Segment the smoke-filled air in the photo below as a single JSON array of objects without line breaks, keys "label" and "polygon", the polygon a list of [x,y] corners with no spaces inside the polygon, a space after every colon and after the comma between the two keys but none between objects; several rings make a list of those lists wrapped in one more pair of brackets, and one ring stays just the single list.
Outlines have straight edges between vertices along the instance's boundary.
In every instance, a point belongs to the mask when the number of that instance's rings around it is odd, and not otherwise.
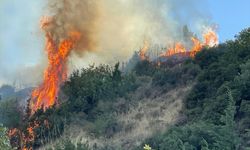
[{"label": "smoke-filled air", "polygon": [[[67,37],[69,32],[73,30],[81,33],[81,38],[72,53],[78,56],[84,56],[84,53],[91,53],[94,57],[98,57],[98,60],[94,60],[90,58],[85,58],[91,62],[108,62],[125,61],[132,55],[135,50],[143,46],[143,43],[146,39],[151,45],[158,44],[167,45],[183,39],[183,36],[181,32],[184,25],[188,25],[200,39],[207,28],[211,28],[215,31],[217,26],[210,18],[211,18],[203,3],[193,0],[188,2],[169,0],[159,0],[155,1],[149,0],[142,1],[136,0],[106,0],[94,1],[88,0],[83,2],[79,0],[65,1],[59,1],[53,0],[48,2],[48,15],[48,19],[51,19],[51,24],[47,30],[53,33],[53,39],[59,41]],[[184,19],[184,17],[189,17],[189,19]],[[82,58],[81,61],[85,61]]]}]

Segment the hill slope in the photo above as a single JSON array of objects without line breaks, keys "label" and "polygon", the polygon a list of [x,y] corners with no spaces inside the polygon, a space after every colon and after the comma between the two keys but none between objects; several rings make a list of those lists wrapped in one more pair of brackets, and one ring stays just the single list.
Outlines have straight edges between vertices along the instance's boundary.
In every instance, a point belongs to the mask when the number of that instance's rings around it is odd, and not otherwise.
[{"label": "hill slope", "polygon": [[[114,128],[107,127],[105,132],[101,135],[97,137],[91,133],[92,128],[88,126],[96,126],[86,120],[84,121],[79,117],[72,122],[70,124],[62,136],[61,139],[52,144],[55,146],[70,137],[71,141],[76,144],[79,142],[84,143],[88,143],[90,148],[97,149],[131,149],[135,147],[140,145],[142,141],[156,133],[165,130],[170,126],[181,120],[186,119],[181,115],[181,111],[183,106],[183,100],[190,90],[192,86],[183,86],[177,87],[169,91],[164,91],[162,88],[153,86],[150,77],[142,77],[144,81],[147,80],[147,82],[142,85],[135,91],[130,93],[127,98],[133,103],[129,103],[129,107],[127,107],[127,110],[122,111],[122,109],[125,109],[128,104],[127,100],[124,98],[118,98],[113,105],[116,109],[120,109],[111,116],[116,120],[115,123]],[[97,123],[104,123],[104,121],[102,120]]]},{"label": "hill slope", "polygon": [[[233,150],[237,149],[240,150],[250,149],[250,52],[250,28],[242,31],[234,40],[223,43],[213,48],[205,48],[193,58],[186,58],[180,61],[176,62],[169,58],[160,65],[153,62],[145,61],[141,61],[137,63],[131,72],[122,73],[119,69],[119,63],[112,67],[107,65],[91,66],[74,72],[63,86],[59,98],[59,105],[46,110],[47,111],[39,110],[29,118],[30,114],[28,109],[25,114],[17,113],[16,109],[7,109],[14,108],[12,103],[1,105],[9,107],[1,107],[0,111],[8,112],[8,116],[2,124],[10,128],[14,127],[19,129],[25,135],[31,136],[26,130],[33,124],[32,139],[24,142],[20,142],[20,136],[16,135],[11,138],[12,146],[24,146],[36,149],[48,149],[52,148],[57,149],[73,150],[77,149],[86,150],[92,149],[97,150],[117,150],[122,149],[141,150],[145,144],[149,144],[153,149],[160,150],[216,150],[220,149]],[[12,120],[13,114],[17,115],[16,119]]]}]

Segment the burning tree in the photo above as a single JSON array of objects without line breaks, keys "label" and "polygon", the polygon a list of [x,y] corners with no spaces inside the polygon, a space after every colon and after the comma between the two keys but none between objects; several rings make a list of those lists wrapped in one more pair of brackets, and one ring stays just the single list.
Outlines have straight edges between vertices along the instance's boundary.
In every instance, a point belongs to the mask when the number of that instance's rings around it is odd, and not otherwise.
[{"label": "burning tree", "polygon": [[42,24],[41,27],[45,30],[46,34],[46,50],[48,57],[48,66],[44,73],[44,80],[42,84],[32,92],[31,100],[31,106],[32,113],[41,108],[45,109],[50,107],[56,104],[57,99],[57,95],[61,84],[66,80],[67,76],[67,66],[66,62],[71,50],[73,49],[77,41],[80,39],[81,35],[80,33],[76,31],[72,31],[68,32],[67,38],[58,43],[57,42],[53,40],[53,33],[46,31],[46,28],[50,26],[51,21],[48,21],[48,19],[44,20],[42,20]]}]

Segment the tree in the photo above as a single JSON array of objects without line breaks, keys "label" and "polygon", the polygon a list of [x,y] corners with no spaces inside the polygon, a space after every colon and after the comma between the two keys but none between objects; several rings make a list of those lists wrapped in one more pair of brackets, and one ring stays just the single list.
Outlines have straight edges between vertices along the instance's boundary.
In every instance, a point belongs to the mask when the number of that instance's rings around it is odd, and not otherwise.
[{"label": "tree", "polygon": [[115,66],[113,73],[112,71],[112,76],[113,80],[117,81],[121,81],[121,71],[119,69],[119,63],[116,63]]},{"label": "tree", "polygon": [[201,147],[201,150],[209,150],[207,141],[203,138],[202,139],[200,143]]},{"label": "tree", "polygon": [[233,98],[231,90],[227,87],[225,87],[227,92],[226,95],[227,93],[227,105],[225,111],[225,116],[224,114],[221,118],[221,121],[227,126],[233,128],[235,123],[234,120],[234,116],[236,111],[235,102]]}]

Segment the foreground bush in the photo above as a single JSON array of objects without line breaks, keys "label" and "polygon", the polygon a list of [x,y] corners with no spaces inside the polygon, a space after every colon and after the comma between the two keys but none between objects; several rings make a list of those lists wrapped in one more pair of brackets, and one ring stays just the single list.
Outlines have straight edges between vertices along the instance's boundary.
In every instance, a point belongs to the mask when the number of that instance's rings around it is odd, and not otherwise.
[{"label": "foreground bush", "polygon": [[9,139],[7,135],[7,129],[5,128],[0,124],[0,149],[5,150],[9,150],[13,149],[11,148]]}]

